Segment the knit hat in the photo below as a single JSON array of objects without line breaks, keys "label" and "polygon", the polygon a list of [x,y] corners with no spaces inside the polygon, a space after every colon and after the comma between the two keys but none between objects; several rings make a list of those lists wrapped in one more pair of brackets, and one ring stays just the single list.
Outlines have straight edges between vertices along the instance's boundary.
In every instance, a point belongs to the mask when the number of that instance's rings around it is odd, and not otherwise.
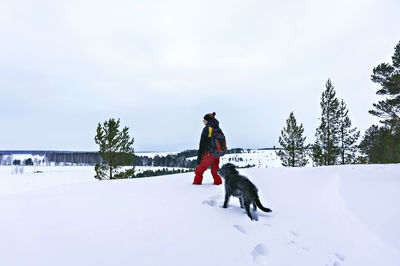
[{"label": "knit hat", "polygon": [[214,111],[213,113],[209,113],[204,116],[204,120],[209,121],[212,119],[214,119],[216,114]]}]

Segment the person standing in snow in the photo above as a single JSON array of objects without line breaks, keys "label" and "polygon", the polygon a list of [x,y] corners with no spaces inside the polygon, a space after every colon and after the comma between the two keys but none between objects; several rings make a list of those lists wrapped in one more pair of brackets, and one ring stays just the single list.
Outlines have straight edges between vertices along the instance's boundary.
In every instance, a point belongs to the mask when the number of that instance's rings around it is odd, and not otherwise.
[{"label": "person standing in snow", "polygon": [[203,122],[205,126],[202,132],[199,147],[197,161],[199,165],[195,170],[195,175],[193,185],[201,185],[203,178],[203,173],[207,170],[210,165],[211,167],[211,172],[214,179],[214,185],[218,185],[222,184],[222,180],[220,176],[219,176],[217,172],[219,169],[219,164],[220,158],[210,153],[210,141],[214,131],[219,131],[223,134],[219,127],[219,122],[215,118],[216,112],[205,114]]}]

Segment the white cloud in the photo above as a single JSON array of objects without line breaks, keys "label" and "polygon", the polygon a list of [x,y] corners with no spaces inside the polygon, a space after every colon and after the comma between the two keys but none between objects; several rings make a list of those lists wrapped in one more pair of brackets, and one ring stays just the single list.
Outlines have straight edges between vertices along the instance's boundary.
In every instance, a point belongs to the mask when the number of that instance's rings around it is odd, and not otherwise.
[{"label": "white cloud", "polygon": [[[0,2],[0,33],[3,40],[0,44],[0,110],[4,116],[19,120],[11,123],[10,118],[0,121],[10,131],[2,131],[0,138],[9,139],[4,148],[29,148],[31,141],[21,141],[27,119],[23,114],[34,113],[43,123],[31,132],[40,144],[46,148],[46,132],[57,132],[65,142],[64,149],[76,141],[75,147],[93,147],[91,139],[80,139],[79,135],[91,135],[87,126],[116,115],[124,119],[124,124],[131,124],[138,137],[137,146],[145,149],[190,148],[198,142],[196,134],[192,139],[187,136],[198,129],[197,119],[207,112],[216,111],[229,130],[236,146],[271,146],[277,144],[277,136],[289,113],[293,110],[305,127],[308,137],[312,140],[319,113],[319,98],[326,80],[331,77],[339,95],[345,99],[357,126],[365,129],[373,120],[367,113],[375,99],[375,87],[369,79],[372,68],[378,63],[389,60],[400,33],[399,27],[389,26],[399,24],[398,12],[400,5],[396,0],[302,1],[116,1],[20,1]],[[50,130],[54,120],[61,119],[65,122]],[[175,133],[176,123],[183,129]],[[159,132],[163,133],[150,135],[145,132]],[[14,116],[16,109],[21,116]]]}]

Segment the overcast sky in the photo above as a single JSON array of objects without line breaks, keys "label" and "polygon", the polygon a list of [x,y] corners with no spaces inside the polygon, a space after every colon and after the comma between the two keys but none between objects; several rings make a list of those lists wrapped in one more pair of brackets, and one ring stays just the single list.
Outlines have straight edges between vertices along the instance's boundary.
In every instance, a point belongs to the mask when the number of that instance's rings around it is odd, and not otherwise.
[{"label": "overcast sky", "polygon": [[377,120],[367,113],[379,98],[375,94],[378,86],[369,80],[373,67],[383,62],[390,62],[396,45],[400,40],[400,0],[332,0],[248,1],[242,0],[156,1],[100,0],[38,1],[1,0],[0,6],[0,149],[98,150],[94,140],[97,124],[111,118],[121,118],[121,125],[130,127],[130,135],[135,138],[134,148],[138,151],[179,151],[198,147],[203,117],[206,113],[215,112],[226,135],[229,147],[258,148],[278,146],[278,136],[292,110],[298,122],[303,124],[308,143],[313,141],[321,110],[319,104],[326,80],[330,78],[339,98],[346,102],[351,120],[363,132]]}]

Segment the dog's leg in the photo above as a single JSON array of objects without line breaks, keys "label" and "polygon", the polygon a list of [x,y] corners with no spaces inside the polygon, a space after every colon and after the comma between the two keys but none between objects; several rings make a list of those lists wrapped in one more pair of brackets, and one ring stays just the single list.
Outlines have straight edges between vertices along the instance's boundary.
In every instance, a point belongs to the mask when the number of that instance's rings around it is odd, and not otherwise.
[{"label": "dog's leg", "polygon": [[240,197],[239,196],[240,206],[243,210],[244,207],[243,203],[243,199],[244,198]]},{"label": "dog's leg", "polygon": [[225,197],[223,208],[227,208],[228,206],[229,199],[230,195],[231,194],[227,193],[226,192]]},{"label": "dog's leg", "polygon": [[253,220],[253,218],[250,211],[250,204],[248,202],[244,202],[245,208],[247,215],[251,218],[249,219]]},{"label": "dog's leg", "polygon": [[257,209],[256,203],[254,202],[252,202],[252,207],[253,211],[256,211]]}]

